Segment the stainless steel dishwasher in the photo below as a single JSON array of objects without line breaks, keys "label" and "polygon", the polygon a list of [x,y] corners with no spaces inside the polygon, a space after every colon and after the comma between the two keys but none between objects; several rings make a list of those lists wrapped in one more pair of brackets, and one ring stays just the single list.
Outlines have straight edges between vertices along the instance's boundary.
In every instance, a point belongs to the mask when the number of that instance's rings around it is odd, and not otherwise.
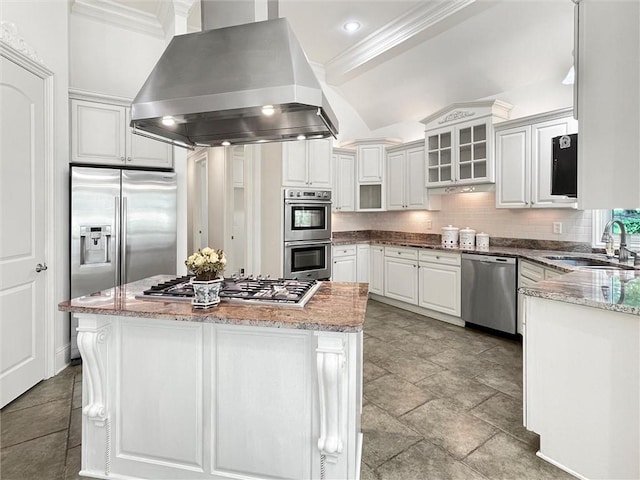
[{"label": "stainless steel dishwasher", "polygon": [[462,318],[465,322],[512,334],[516,334],[517,294],[516,258],[462,253],[461,265],[461,308]]}]

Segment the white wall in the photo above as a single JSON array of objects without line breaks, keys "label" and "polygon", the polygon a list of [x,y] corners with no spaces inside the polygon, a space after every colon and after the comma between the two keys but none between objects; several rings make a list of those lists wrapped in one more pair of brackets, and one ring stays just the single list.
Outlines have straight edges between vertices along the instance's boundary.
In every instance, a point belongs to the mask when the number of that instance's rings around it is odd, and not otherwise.
[{"label": "white wall", "polygon": [[2,7],[0,11],[0,20],[15,23],[20,36],[30,45],[36,49],[45,66],[54,73],[54,117],[55,121],[54,140],[54,162],[52,166],[53,190],[55,205],[55,217],[51,220],[52,227],[49,233],[56,256],[45,260],[49,267],[47,274],[54,276],[54,304],[48,306],[49,312],[55,319],[54,349],[56,353],[55,372],[64,367],[68,361],[69,353],[69,314],[57,311],[57,305],[60,301],[67,300],[69,295],[68,220],[68,160],[69,156],[68,69],[68,29],[67,2],[63,0],[54,0],[45,2],[2,0]]},{"label": "white wall", "polygon": [[[421,210],[401,212],[333,213],[332,231],[377,230],[441,234],[441,227],[451,224],[460,228],[470,227],[479,232],[483,231],[491,236],[511,238],[584,242],[591,242],[592,211],[568,209],[495,209],[495,195],[492,191],[471,193],[446,195],[442,196],[442,207],[440,211],[427,211]],[[563,234],[554,234],[552,226],[553,222],[563,223]],[[431,220],[431,228],[427,227]]]},{"label": "white wall", "polygon": [[163,39],[128,30],[85,16],[72,13],[69,20],[69,53],[70,69],[69,82],[71,88],[101,93],[133,99],[155,65],[166,45]]}]

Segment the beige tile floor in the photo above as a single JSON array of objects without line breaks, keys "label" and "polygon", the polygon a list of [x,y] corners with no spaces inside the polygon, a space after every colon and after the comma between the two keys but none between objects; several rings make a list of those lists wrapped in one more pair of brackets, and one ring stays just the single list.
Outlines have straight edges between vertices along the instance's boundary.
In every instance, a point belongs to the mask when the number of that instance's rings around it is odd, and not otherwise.
[{"label": "beige tile floor", "polygon": [[[450,325],[370,300],[365,324],[364,407],[362,425],[364,436],[362,480],[490,479],[511,480],[565,479],[574,478],[536,457],[538,437],[522,427],[522,348],[518,342]],[[82,371],[80,366],[74,366],[39,384],[0,411],[0,477],[4,480],[56,480],[80,478],[81,406]]]}]

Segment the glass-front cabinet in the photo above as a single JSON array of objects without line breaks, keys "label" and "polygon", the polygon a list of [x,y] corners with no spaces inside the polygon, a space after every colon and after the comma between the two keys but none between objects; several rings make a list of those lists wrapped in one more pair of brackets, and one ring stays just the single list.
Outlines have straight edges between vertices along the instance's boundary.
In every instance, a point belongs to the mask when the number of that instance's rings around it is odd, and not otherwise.
[{"label": "glass-front cabinet", "polygon": [[427,136],[426,146],[427,150],[427,184],[436,184],[452,182],[453,178],[452,169],[452,133],[450,129],[444,129],[446,130],[434,131]]},{"label": "glass-front cabinet", "polygon": [[493,99],[492,101],[461,103],[452,105],[422,120],[425,125],[426,173],[426,183],[428,187],[436,187],[494,182],[494,165],[492,137],[493,137],[493,123],[508,119],[511,105]]}]

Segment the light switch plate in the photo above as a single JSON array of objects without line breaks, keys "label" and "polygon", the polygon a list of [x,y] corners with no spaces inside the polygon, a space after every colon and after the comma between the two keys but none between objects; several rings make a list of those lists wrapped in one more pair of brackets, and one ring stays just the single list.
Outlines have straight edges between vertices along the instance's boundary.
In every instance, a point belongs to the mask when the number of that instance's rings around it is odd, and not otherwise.
[{"label": "light switch plate", "polygon": [[562,223],[560,222],[553,222],[553,233],[556,234],[562,234]]}]

